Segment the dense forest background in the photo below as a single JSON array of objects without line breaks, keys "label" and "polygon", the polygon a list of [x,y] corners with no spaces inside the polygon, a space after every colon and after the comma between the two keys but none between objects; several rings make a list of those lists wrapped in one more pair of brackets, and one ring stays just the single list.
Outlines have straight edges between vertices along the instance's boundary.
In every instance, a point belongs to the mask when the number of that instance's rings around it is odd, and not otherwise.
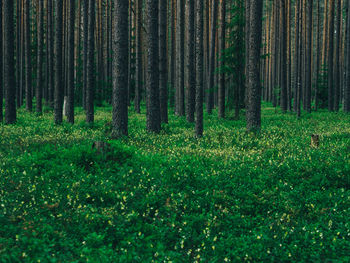
[{"label": "dense forest background", "polygon": [[[205,102],[205,109],[211,115],[213,108],[218,108],[218,117],[224,118],[227,111],[234,110],[236,119],[241,109],[247,109],[248,129],[260,127],[259,111],[261,99],[281,108],[284,112],[291,111],[300,116],[301,108],[309,113],[325,107],[330,111],[338,111],[342,105],[344,112],[349,112],[349,29],[348,1],[335,0],[315,1],[310,0],[282,1],[205,1],[198,3],[183,0],[175,1],[57,1],[20,0],[16,1],[5,1],[2,5],[1,41],[3,49],[0,108],[3,109],[3,91],[5,96],[5,123],[13,123],[16,119],[16,109],[24,105],[28,111],[32,111],[34,101],[35,112],[42,113],[43,105],[54,108],[55,123],[62,123],[62,108],[64,103],[68,122],[74,123],[74,107],[80,105],[86,110],[86,122],[92,123],[94,119],[94,105],[101,106],[105,103],[114,104],[114,128],[117,133],[127,134],[127,106],[131,106],[139,113],[141,103],[147,102],[148,130],[159,132],[161,122],[167,123],[169,109],[178,116],[185,116],[189,122],[197,121],[199,126],[203,117],[195,114],[203,111],[201,101]],[[201,127],[197,127],[197,135],[201,135]],[[4,117],[1,109],[0,120]]]}]

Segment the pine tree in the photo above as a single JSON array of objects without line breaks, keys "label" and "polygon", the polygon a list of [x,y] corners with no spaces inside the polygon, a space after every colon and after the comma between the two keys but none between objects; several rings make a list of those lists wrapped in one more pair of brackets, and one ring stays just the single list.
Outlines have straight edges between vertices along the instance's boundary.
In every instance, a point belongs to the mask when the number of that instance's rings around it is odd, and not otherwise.
[{"label": "pine tree", "polygon": [[168,81],[167,56],[167,1],[161,1],[159,3],[159,81],[160,97],[160,101],[161,121],[164,123],[168,123],[168,89],[167,85]]},{"label": "pine tree", "polygon": [[67,62],[68,66],[67,79],[68,77],[67,88],[68,102],[67,107],[68,105],[67,118],[68,122],[72,124],[74,123],[74,91],[75,87],[74,72],[75,71],[74,66],[74,52],[75,48],[74,46],[75,16],[75,5],[74,1],[68,3],[69,7],[68,22],[68,60]]},{"label": "pine tree", "polygon": [[25,0],[25,53],[25,76],[26,98],[26,108],[28,111],[32,111],[32,74],[31,53],[31,43],[30,22],[30,0]]},{"label": "pine tree", "polygon": [[87,70],[86,99],[86,122],[90,124],[94,122],[94,99],[95,77],[95,64],[94,60],[95,44],[94,40],[95,34],[95,0],[88,0],[89,2],[88,11],[89,9],[88,16],[88,35],[87,58]]},{"label": "pine tree", "polygon": [[38,10],[39,11],[38,18],[38,24],[37,35],[38,33],[37,39],[38,37],[37,44],[37,70],[36,101],[36,112],[40,114],[42,113],[42,108],[43,86],[43,50],[44,44],[43,46],[44,34],[43,26],[44,20],[44,5],[43,1],[39,1],[39,5]]},{"label": "pine tree", "polygon": [[187,36],[187,53],[188,55],[186,60],[187,62],[186,70],[187,72],[186,76],[187,100],[187,105],[186,116],[188,122],[194,122],[195,104],[195,83],[196,79],[195,72],[195,59],[194,55],[195,55],[194,49],[195,47],[193,39],[194,39],[194,6],[195,4],[193,0],[187,0],[187,25],[188,23]]},{"label": "pine tree", "polygon": [[128,8],[129,4],[128,0],[115,0],[114,19],[113,48],[114,55],[113,62],[113,137],[128,136],[128,69],[126,66],[128,62],[128,39],[126,36],[128,33]]}]

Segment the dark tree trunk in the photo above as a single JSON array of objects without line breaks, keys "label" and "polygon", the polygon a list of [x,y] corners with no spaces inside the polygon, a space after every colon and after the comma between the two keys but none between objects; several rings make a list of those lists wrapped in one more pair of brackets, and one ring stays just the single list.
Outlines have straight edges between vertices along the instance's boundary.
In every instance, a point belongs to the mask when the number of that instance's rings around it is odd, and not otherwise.
[{"label": "dark tree trunk", "polygon": [[83,107],[86,111],[86,101],[87,81],[88,83],[87,75],[87,71],[88,51],[88,42],[89,20],[89,0],[84,0],[83,3],[83,37],[84,41],[83,46],[83,78],[82,97],[82,101]]},{"label": "dark tree trunk", "polygon": [[26,108],[28,111],[32,111],[32,76],[31,55],[31,47],[30,20],[30,0],[25,0],[25,75],[26,97]]},{"label": "dark tree trunk", "polygon": [[314,99],[315,103],[315,111],[317,111],[318,107],[318,92],[319,82],[320,64],[320,52],[318,52],[320,49],[320,19],[321,15],[320,10],[320,1],[317,1],[317,31],[316,48],[317,52],[316,57],[316,78]]},{"label": "dark tree trunk", "polygon": [[38,18],[38,24],[37,35],[38,33],[37,40],[37,70],[36,101],[36,112],[41,114],[42,112],[42,108],[43,86],[43,50],[44,44],[43,46],[44,38],[43,26],[44,10],[44,5],[43,1],[39,1],[39,5],[38,10],[39,11]]},{"label": "dark tree trunk", "polygon": [[5,99],[5,124],[12,124],[16,122],[16,108],[15,99],[16,93],[15,78],[14,43],[14,34],[15,30],[14,25],[14,0],[6,0],[3,4],[3,30],[4,42],[3,46],[5,55],[4,58],[4,70],[3,68]]},{"label": "dark tree trunk", "polygon": [[208,79],[209,77],[208,86],[207,108],[208,115],[209,114],[211,114],[214,106],[214,85],[215,63],[215,48],[216,30],[217,14],[218,0],[212,0],[211,18],[210,39],[209,64],[209,68]]},{"label": "dark tree trunk", "polygon": [[220,74],[219,78],[218,101],[218,114],[219,118],[225,118],[225,74],[224,69],[225,65],[224,54],[225,47],[226,21],[226,0],[221,0],[220,17],[221,21],[220,32],[220,57],[221,57],[219,62]]},{"label": "dark tree trunk", "polygon": [[159,93],[159,62],[158,58],[159,54],[158,21],[158,10],[159,6],[157,0],[147,0],[147,47],[148,49],[147,74],[147,131],[152,132],[159,133],[161,128],[160,110]]},{"label": "dark tree trunk", "polygon": [[56,16],[55,31],[55,78],[54,101],[54,118],[56,124],[61,124],[63,117],[63,95],[64,91],[63,86],[62,61],[62,56],[63,56],[62,52],[63,36],[63,1],[56,1],[56,8],[55,12]]},{"label": "dark tree trunk", "polygon": [[261,40],[262,18],[262,1],[258,0],[250,0],[250,17],[249,50],[249,54],[248,87],[249,90],[248,95],[247,116],[247,131],[258,131],[261,126],[261,95],[260,72],[260,52]]},{"label": "dark tree trunk", "polygon": [[203,1],[199,0],[196,0],[196,59],[195,57],[196,65],[196,119],[195,132],[197,137],[203,137]]},{"label": "dark tree trunk", "polygon": [[75,51],[74,42],[74,38],[75,10],[75,2],[73,1],[68,3],[69,7],[68,22],[68,60],[67,59],[68,67],[67,77],[68,79],[67,88],[68,102],[67,107],[68,105],[67,118],[69,123],[73,124],[74,122],[74,92],[75,88],[74,75],[74,49]]},{"label": "dark tree trunk", "polygon": [[341,36],[341,26],[340,28],[342,14],[341,16],[342,9],[341,11],[341,0],[337,0],[337,11],[336,30],[335,51],[335,55],[334,76],[334,109],[335,111],[339,111],[340,94],[340,79],[341,81],[340,69],[341,65],[340,64],[340,58],[341,40],[340,42]]},{"label": "dark tree trunk", "polygon": [[329,19],[328,30],[329,34],[328,41],[328,110],[330,111],[334,111],[334,82],[333,84],[334,78],[333,74],[334,64],[334,12],[335,0],[330,0]]},{"label": "dark tree trunk", "polygon": [[134,107],[136,112],[140,114],[140,107],[141,95],[143,79],[142,75],[142,64],[143,66],[142,57],[142,0],[136,0],[136,32],[136,79],[135,92]]},{"label": "dark tree trunk", "polygon": [[113,137],[127,136],[128,134],[128,70],[127,66],[128,60],[128,8],[129,4],[128,0],[115,0],[113,35],[113,50],[114,54],[113,63]]},{"label": "dark tree trunk", "polygon": [[2,3],[0,3],[0,124],[3,120],[3,30],[2,32],[3,26],[3,18],[2,16],[3,12],[2,7]]},{"label": "dark tree trunk", "polygon": [[176,11],[177,11],[176,38],[176,84],[177,82],[176,89],[177,113],[180,117],[185,115],[184,92],[184,0],[177,0],[177,7]]},{"label": "dark tree trunk", "polygon": [[94,91],[95,85],[94,58],[95,44],[94,46],[95,28],[95,0],[89,0],[88,31],[88,36],[87,59],[87,74],[86,97],[86,122],[90,124],[94,122]]},{"label": "dark tree trunk", "polygon": [[347,5],[347,16],[346,29],[347,33],[346,38],[346,55],[345,59],[346,67],[345,66],[346,70],[345,79],[346,77],[345,84],[346,84],[344,88],[344,105],[343,107],[345,112],[349,113],[350,111],[350,9],[349,11],[350,5],[350,0],[348,0]]},{"label": "dark tree trunk", "polygon": [[308,113],[312,112],[311,111],[311,99],[312,77],[311,65],[312,55],[312,36],[313,22],[312,24],[313,18],[312,20],[313,12],[313,0],[307,0],[307,5],[306,26],[306,45],[305,49],[306,53],[305,56],[306,62],[305,67],[305,78],[306,76],[305,83],[306,83],[305,88],[305,108]]},{"label": "dark tree trunk", "polygon": [[[21,108],[21,87],[20,79],[21,71],[20,73],[21,67],[21,61],[20,57],[22,45],[21,47],[21,18],[22,20],[21,13],[21,0],[17,0],[16,3],[16,34],[17,32],[16,41],[16,102],[17,108]],[[1,18],[2,14],[0,14],[0,34],[1,34],[0,38],[2,38],[2,20]],[[0,96],[0,106],[2,103],[2,93]],[[2,118],[2,116],[1,118],[2,112],[0,109],[0,123]],[[1,47],[0,58],[1,56],[2,58],[2,48]],[[1,76],[0,79],[0,86],[2,85]],[[0,7],[0,13],[3,12],[1,11],[2,7]],[[0,43],[0,48],[1,46],[2,47],[1,40]],[[1,67],[0,65],[0,73],[1,71],[2,73]],[[1,92],[1,86],[0,88],[0,94]],[[0,64],[3,62],[1,60]]]},{"label": "dark tree trunk", "polygon": [[195,84],[196,80],[195,67],[194,47],[195,49],[194,40],[194,18],[195,20],[194,13],[194,6],[195,4],[193,0],[187,0],[187,6],[188,10],[187,15],[188,28],[187,30],[188,34],[187,45],[187,51],[188,55],[187,60],[187,66],[186,68],[187,72],[186,77],[187,77],[186,81],[187,95],[187,108],[186,113],[187,121],[193,123],[195,119],[194,120],[195,106]]},{"label": "dark tree trunk", "polygon": [[281,33],[280,37],[281,45],[281,98],[280,102],[281,110],[284,112],[288,111],[287,110],[287,58],[287,41],[286,28],[287,24],[286,17],[286,7],[285,0],[280,0],[280,9],[282,21],[281,22]]},{"label": "dark tree trunk", "polygon": [[159,81],[160,97],[160,101],[161,121],[164,123],[168,123],[168,89],[167,85],[168,81],[167,56],[167,1],[159,1]]}]

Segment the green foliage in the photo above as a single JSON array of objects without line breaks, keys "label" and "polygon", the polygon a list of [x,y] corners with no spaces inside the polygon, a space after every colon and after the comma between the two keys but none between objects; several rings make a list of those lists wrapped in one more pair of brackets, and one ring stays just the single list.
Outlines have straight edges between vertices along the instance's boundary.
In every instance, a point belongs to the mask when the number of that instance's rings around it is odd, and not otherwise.
[{"label": "green foliage", "polygon": [[[18,124],[10,126],[0,125],[0,262],[214,262],[265,261],[288,262],[349,261],[350,232],[349,217],[350,147],[350,117],[342,113],[333,114],[321,110],[296,120],[293,115],[278,113],[269,105],[263,105],[262,130],[258,135],[245,134],[245,121],[218,120],[213,116],[205,115],[205,133],[202,139],[194,138],[193,124],[189,124],[182,118],[170,115],[169,125],[165,125],[160,135],[145,133],[145,116],[130,113],[130,136],[121,140],[109,140],[111,108],[98,108],[93,128],[85,127],[83,110],[77,109],[76,125],[52,125],[52,112],[37,117],[20,109]],[[111,145],[110,150],[102,154],[91,148],[94,141],[106,141]],[[321,134],[320,148],[310,148],[310,137],[312,133]]]}]

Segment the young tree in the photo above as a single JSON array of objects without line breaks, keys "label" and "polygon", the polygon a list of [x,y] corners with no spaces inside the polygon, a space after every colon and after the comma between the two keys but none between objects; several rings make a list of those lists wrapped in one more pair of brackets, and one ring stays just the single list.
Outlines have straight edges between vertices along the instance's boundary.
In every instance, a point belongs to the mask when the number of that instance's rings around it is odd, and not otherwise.
[{"label": "young tree", "polygon": [[38,24],[37,35],[38,33],[37,40],[37,70],[36,101],[36,112],[40,114],[42,113],[42,107],[43,85],[43,49],[44,45],[43,44],[44,32],[43,28],[44,12],[44,5],[43,1],[39,1],[38,12],[39,10],[38,17]]},{"label": "young tree", "polygon": [[147,43],[148,54],[147,59],[147,104],[147,130],[150,132],[159,133],[161,128],[160,112],[159,91],[159,59],[158,61],[159,52],[158,45],[159,47],[158,30],[158,10],[159,6],[157,0],[147,0]]},{"label": "young tree", "polygon": [[67,79],[68,77],[67,88],[68,102],[67,107],[68,105],[67,118],[68,122],[72,124],[74,123],[74,91],[75,87],[74,78],[74,49],[75,51],[74,42],[74,34],[75,26],[74,28],[75,18],[75,3],[76,2],[72,1],[68,3],[69,7],[68,22],[68,60],[67,62],[68,66]]},{"label": "young tree", "polygon": [[14,59],[14,22],[14,0],[7,0],[3,2],[3,20],[4,52],[4,67],[3,71],[4,77],[5,104],[5,124],[12,124],[16,122],[16,106],[15,102],[16,90],[15,82]]},{"label": "young tree", "polygon": [[160,97],[160,101],[161,121],[164,123],[168,123],[168,89],[167,85],[168,81],[168,77],[167,72],[168,72],[167,63],[168,63],[167,58],[167,1],[161,0],[159,3],[159,79]]},{"label": "young tree", "polygon": [[126,137],[128,134],[128,69],[126,66],[128,62],[128,39],[126,36],[128,33],[128,8],[129,4],[128,0],[115,0],[114,17],[113,47],[114,56],[113,61],[113,136],[118,137],[125,135]]},{"label": "young tree", "polygon": [[260,72],[260,50],[261,40],[262,18],[262,1],[258,0],[250,0],[250,17],[249,48],[249,57],[248,64],[249,62],[248,79],[248,90],[247,103],[248,101],[246,119],[247,117],[247,130],[252,132],[259,130],[261,126],[261,95]]},{"label": "young tree", "polygon": [[199,0],[196,0],[196,60],[195,58],[196,64],[196,119],[195,132],[197,137],[203,137],[203,23],[203,1]]},{"label": "young tree", "polygon": [[95,47],[94,43],[95,31],[95,0],[88,0],[89,2],[88,11],[89,9],[88,26],[88,36],[87,59],[87,74],[86,97],[86,122],[90,124],[94,123],[94,89],[95,85],[94,58]]},{"label": "young tree", "polygon": [[194,47],[195,49],[194,42],[194,6],[195,4],[193,0],[187,0],[187,9],[188,7],[187,16],[187,21],[188,25],[187,34],[188,38],[187,41],[187,54],[188,52],[186,72],[187,71],[186,77],[187,95],[187,105],[186,116],[188,122],[194,122],[195,104],[195,83],[196,79],[195,72],[195,59],[194,54],[195,56]]}]

